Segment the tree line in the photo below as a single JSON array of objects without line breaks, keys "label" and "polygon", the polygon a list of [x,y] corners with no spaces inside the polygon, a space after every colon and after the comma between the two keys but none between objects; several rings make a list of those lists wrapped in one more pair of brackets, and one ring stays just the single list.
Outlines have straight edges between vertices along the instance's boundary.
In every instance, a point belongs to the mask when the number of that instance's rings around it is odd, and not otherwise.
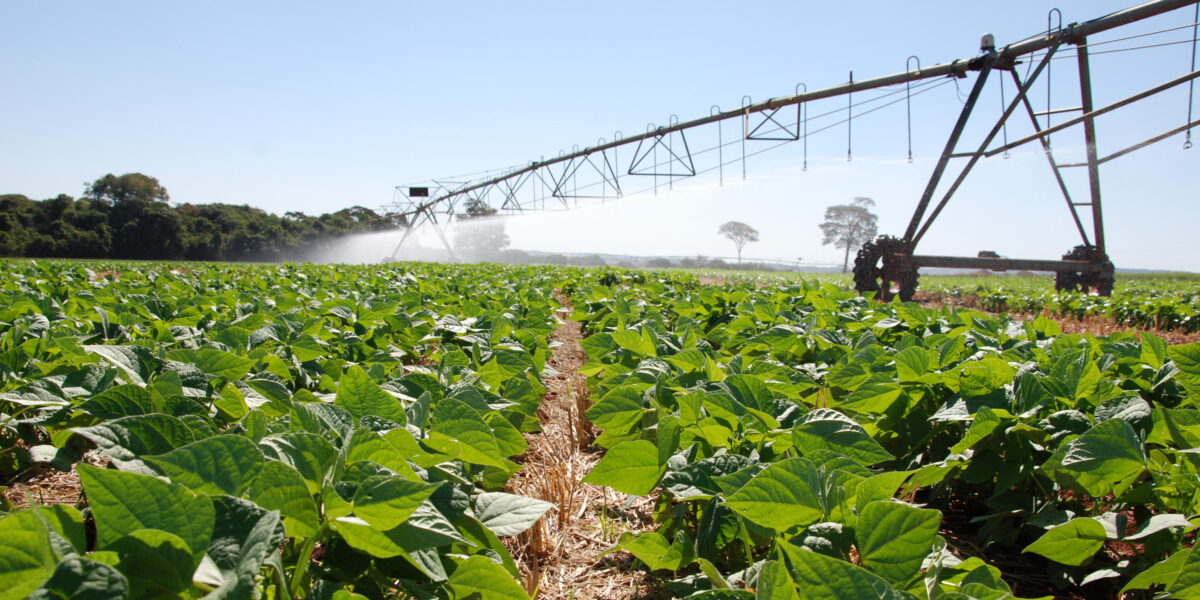
[{"label": "tree line", "polygon": [[405,225],[402,217],[356,206],[317,216],[287,211],[282,217],[250,206],[215,203],[170,205],[168,190],[155,178],[139,173],[119,175],[108,174],[87,185],[80,199],[62,193],[52,199],[34,200],[20,194],[0,194],[0,256],[51,258],[101,258],[155,260],[250,261],[310,260],[339,238],[347,235],[393,229]]}]

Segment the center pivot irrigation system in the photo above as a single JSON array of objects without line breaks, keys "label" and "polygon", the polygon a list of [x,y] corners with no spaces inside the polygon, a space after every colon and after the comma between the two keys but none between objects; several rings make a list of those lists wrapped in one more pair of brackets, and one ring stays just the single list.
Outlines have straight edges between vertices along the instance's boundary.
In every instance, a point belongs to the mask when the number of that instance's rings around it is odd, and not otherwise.
[{"label": "center pivot irrigation system", "polygon": [[[847,83],[813,91],[799,83],[793,95],[755,103],[745,96],[740,108],[726,112],[714,105],[709,116],[682,122],[673,115],[666,126],[649,125],[643,134],[625,136],[618,132],[611,142],[600,139],[598,144],[501,171],[473,174],[475,180],[434,180],[430,186],[397,186],[395,209],[408,224],[393,258],[415,228],[432,225],[449,251],[444,229],[455,217],[459,204],[470,198],[508,213],[569,209],[581,199],[602,200],[626,196],[618,169],[621,148],[634,147],[625,175],[651,178],[655,195],[664,179],[668,188],[677,179],[716,169],[724,181],[727,146],[739,145],[744,178],[747,141],[803,142],[807,169],[807,136],[844,124],[847,130],[847,160],[851,159],[852,119],[903,101],[909,113],[909,158],[911,162],[911,98],[943,84],[978,73],[902,238],[885,235],[866,243],[855,256],[854,279],[858,292],[873,291],[880,299],[910,299],[916,289],[919,267],[1046,271],[1056,273],[1056,287],[1109,295],[1115,271],[1105,249],[1099,165],[1186,131],[1185,149],[1191,147],[1192,112],[1194,81],[1200,74],[1195,65],[1200,0],[1155,0],[1104,16],[1064,26],[1058,9],[1049,11],[1046,32],[997,49],[992,34],[983,35],[979,55],[923,68],[916,57],[909,57],[904,72],[855,82],[852,71]],[[1032,142],[1039,142],[1082,241],[1059,260],[1006,259],[988,251],[973,257],[916,255],[917,245],[981,158],[995,156]],[[1153,33],[1186,29],[1192,38],[1164,45],[1191,43],[1191,72],[1100,108],[1093,105],[1088,43],[1088,37],[1194,4],[1197,12],[1189,24]],[[1187,118],[1182,125],[1105,156],[1097,154],[1095,118],[1186,83],[1189,90]],[[1077,65],[1079,106],[1036,111],[1028,95],[1043,76],[1049,104],[1051,62],[1064,46],[1073,46]],[[975,150],[959,151],[959,143],[992,72],[1000,72],[1003,110]],[[1075,163],[1059,163],[1051,148],[1050,135],[1081,124],[1087,160]],[[1069,168],[1086,168],[1089,187],[1088,201],[1073,200],[1062,171]],[[693,152],[685,133],[715,123],[717,145]],[[1033,133],[1010,143],[1007,139],[1007,120],[1018,110],[1027,114]],[[813,101],[846,96],[845,107],[811,116],[807,107]],[[933,202],[951,161],[965,159],[951,185]],[[740,140],[726,142],[720,123],[741,118]],[[702,171],[696,168],[696,157],[716,151],[716,166]],[[1003,99],[1003,72],[1017,87],[1010,102]],[[893,91],[855,102],[855,95],[884,87]],[[1081,113],[1051,126],[1052,114]],[[1003,131],[1005,140],[992,146]],[[1015,66],[1025,64],[1024,76]],[[833,115],[833,123],[820,120]]]}]

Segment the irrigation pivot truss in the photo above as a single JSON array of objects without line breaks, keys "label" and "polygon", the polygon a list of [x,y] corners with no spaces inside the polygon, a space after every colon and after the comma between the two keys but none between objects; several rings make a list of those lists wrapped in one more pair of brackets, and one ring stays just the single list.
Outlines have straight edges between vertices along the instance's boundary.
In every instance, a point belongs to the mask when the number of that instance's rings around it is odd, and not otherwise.
[{"label": "irrigation pivot truss", "polygon": [[[1049,271],[1056,273],[1056,288],[1111,293],[1114,268],[1106,253],[1099,165],[1186,131],[1185,147],[1190,147],[1191,128],[1200,123],[1191,116],[1193,82],[1199,75],[1195,63],[1200,0],[1154,0],[1081,23],[1062,24],[1060,11],[1050,10],[1045,32],[999,48],[990,34],[984,35],[978,55],[922,68],[917,57],[908,57],[905,72],[856,81],[852,71],[846,83],[809,91],[804,83],[797,85],[792,95],[754,103],[746,96],[738,109],[725,111],[714,105],[709,115],[683,122],[673,115],[665,126],[648,125],[644,132],[627,136],[617,132],[614,139],[503,170],[415,186],[397,186],[394,208],[408,223],[394,257],[415,228],[432,225],[448,249],[444,228],[456,218],[456,209],[470,197],[506,213],[571,209],[582,199],[598,201],[625,196],[630,176],[651,179],[655,195],[663,182],[669,189],[676,180],[716,169],[723,183],[726,166],[740,159],[744,178],[746,157],[786,143],[802,142],[806,169],[808,136],[845,124],[847,133],[847,160],[852,159],[853,119],[903,101],[909,114],[909,158],[911,162],[911,99],[936,87],[975,75],[973,84],[902,237],[882,236],[865,244],[855,257],[854,280],[859,292],[873,291],[880,299],[910,299],[916,288],[919,267]],[[974,257],[916,255],[917,245],[980,160],[1035,142],[1041,146],[1081,241],[1059,260],[1030,260],[1003,258],[987,252]],[[1089,37],[1195,4],[1197,11],[1190,24],[1161,31],[1189,30],[1191,46],[1192,70],[1175,78],[1102,107],[1093,104]],[[1098,156],[1095,118],[1185,84],[1189,90],[1188,117],[1182,125],[1105,156]],[[1078,106],[1035,110],[1029,91],[1041,80],[1046,80],[1048,103],[1051,60],[1068,57],[1065,48],[1072,48],[1078,75]],[[962,135],[977,112],[978,99],[994,73],[1000,81],[1003,110],[975,149],[959,150]],[[1050,144],[1050,135],[1081,125],[1087,160],[1071,163],[1058,162]],[[1062,173],[1070,168],[1087,169],[1087,200],[1074,199]],[[698,151],[688,141],[688,134],[715,123],[717,144]],[[1034,133],[1008,142],[1007,124],[1018,112],[1027,117]],[[845,96],[845,107],[815,115],[808,114],[811,102]],[[742,121],[738,139],[726,141],[721,123],[733,120]],[[715,151],[716,166],[699,170],[696,158]],[[1003,97],[1003,78],[1011,79],[1017,91],[1009,101]],[[747,155],[747,142],[775,142]],[[1051,125],[1052,115],[1076,114],[1073,118]],[[952,170],[958,171],[947,188],[938,190]],[[866,97],[865,92],[891,88],[886,92]],[[954,160],[966,161],[951,170]],[[1015,66],[1025,64],[1024,76]],[[1003,131],[1001,144],[993,144]]]}]

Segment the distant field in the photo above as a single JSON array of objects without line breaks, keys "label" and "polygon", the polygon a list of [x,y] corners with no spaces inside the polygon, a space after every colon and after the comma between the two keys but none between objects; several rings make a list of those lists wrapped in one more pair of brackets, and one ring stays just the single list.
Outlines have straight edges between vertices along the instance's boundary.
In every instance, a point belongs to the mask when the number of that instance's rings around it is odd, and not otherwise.
[{"label": "distant field", "polygon": [[[1056,292],[1052,275],[922,275],[915,300],[927,304],[945,304],[982,309],[991,312],[1006,312],[1028,315],[1045,314],[1052,317],[1075,319],[1102,319],[1128,327],[1193,333],[1200,330],[1200,274],[1183,273],[1163,274],[1122,274],[1118,273],[1112,297],[1105,298],[1073,292]],[[749,282],[761,285],[807,281],[826,282],[848,291],[853,285],[850,274],[822,274],[720,270],[680,270],[675,271],[694,274],[705,283]]]}]

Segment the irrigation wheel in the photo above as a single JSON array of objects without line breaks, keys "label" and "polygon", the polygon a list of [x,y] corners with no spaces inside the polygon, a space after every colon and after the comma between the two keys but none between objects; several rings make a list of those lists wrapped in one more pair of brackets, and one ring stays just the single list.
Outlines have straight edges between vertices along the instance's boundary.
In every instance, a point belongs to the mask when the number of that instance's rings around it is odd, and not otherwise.
[{"label": "irrigation wheel", "polygon": [[907,254],[907,245],[902,239],[890,236],[880,236],[874,240],[866,242],[856,255],[853,272],[856,290],[860,293],[871,291],[876,293],[875,297],[882,301],[888,301],[898,295],[902,301],[911,301],[917,286],[918,278],[917,269],[898,259],[898,255]]},{"label": "irrigation wheel", "polygon": [[1063,260],[1085,261],[1102,264],[1103,268],[1102,272],[1060,272],[1055,275],[1055,289],[1059,291],[1077,291],[1088,294],[1096,294],[1102,296],[1108,296],[1112,293],[1114,282],[1114,268],[1107,255],[1094,246],[1090,245],[1078,245],[1062,256]]}]

